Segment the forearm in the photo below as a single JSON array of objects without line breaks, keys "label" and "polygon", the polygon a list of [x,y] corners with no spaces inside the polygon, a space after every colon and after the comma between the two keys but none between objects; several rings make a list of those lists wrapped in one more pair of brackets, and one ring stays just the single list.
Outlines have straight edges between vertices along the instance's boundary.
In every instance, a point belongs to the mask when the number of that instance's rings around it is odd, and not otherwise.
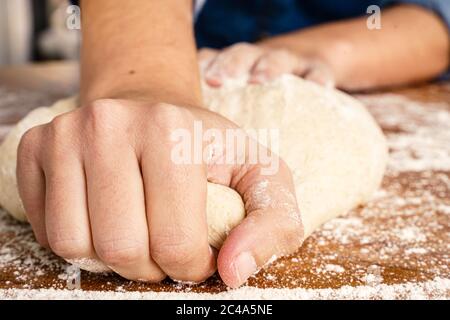
[{"label": "forearm", "polygon": [[192,1],[166,0],[157,0],[147,1],[143,0],[123,1],[97,0],[95,1],[82,1],[82,23],[83,41],[81,53],[81,102],[86,103],[101,98],[129,98],[148,99],[160,102],[188,105],[200,105],[201,96],[195,45],[192,28]]},{"label": "forearm", "polygon": [[398,85],[431,79],[445,71],[449,63],[449,37],[446,27],[438,16],[417,6],[409,5],[401,5],[382,12],[381,22],[382,26],[380,30],[369,30],[366,25],[366,17],[358,18],[341,22],[330,23],[262,41],[261,45],[272,47],[283,47],[299,54],[324,61],[332,68],[338,87],[349,90],[359,90],[368,88]]}]

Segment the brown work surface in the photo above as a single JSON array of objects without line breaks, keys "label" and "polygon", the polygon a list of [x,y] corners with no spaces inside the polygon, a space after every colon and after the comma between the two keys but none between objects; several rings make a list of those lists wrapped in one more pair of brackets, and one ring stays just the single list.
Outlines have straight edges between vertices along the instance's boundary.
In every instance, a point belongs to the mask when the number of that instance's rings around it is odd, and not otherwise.
[{"label": "brown work surface", "polygon": [[[388,93],[357,95],[364,102],[380,124],[388,138],[391,156],[382,189],[376,195],[372,202],[326,224],[305,241],[304,245],[294,255],[278,259],[249,280],[247,286],[262,288],[285,288],[315,290],[323,295],[310,294],[306,297],[373,298],[450,298],[450,241],[450,82],[409,88]],[[22,292],[48,288],[63,289],[67,287],[67,263],[41,248],[35,243],[30,227],[15,221],[0,209],[0,289],[2,297],[33,297]],[[58,98],[76,92],[76,64],[55,64],[35,67],[24,67],[16,69],[0,69],[0,140],[13,124],[32,108],[49,104]],[[131,291],[147,292],[152,291],[200,292],[217,293],[227,290],[217,275],[200,285],[184,285],[167,280],[160,284],[146,284],[128,281],[116,275],[99,275],[81,272],[81,290],[121,292],[125,295]],[[333,295],[338,288],[348,290]],[[358,288],[364,288],[368,294],[362,294]],[[405,285],[405,290],[398,289],[399,284]],[[290,297],[290,291],[286,289],[286,298]],[[420,290],[418,295],[410,290]],[[390,287],[397,288],[393,294]]]}]

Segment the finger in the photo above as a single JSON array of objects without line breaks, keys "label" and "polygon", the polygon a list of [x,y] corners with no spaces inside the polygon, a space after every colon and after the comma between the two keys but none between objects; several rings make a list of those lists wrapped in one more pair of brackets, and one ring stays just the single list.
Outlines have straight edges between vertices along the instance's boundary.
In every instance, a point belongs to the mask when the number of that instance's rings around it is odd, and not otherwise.
[{"label": "finger", "polygon": [[160,168],[159,174],[150,169],[151,162],[146,160],[143,169],[146,193],[148,218],[150,222],[151,252],[152,256],[161,268],[174,280],[199,282],[205,280],[214,273],[216,267],[214,256],[208,243],[208,232],[206,220],[206,176],[198,167]]},{"label": "finger", "polygon": [[[162,280],[165,276],[150,256],[149,238],[145,208],[143,185],[138,162],[132,146],[125,147],[120,141],[108,141],[104,140],[97,143],[94,148],[95,152],[90,152],[85,159],[88,195],[88,205],[95,251],[100,259],[110,268],[127,279],[134,280],[154,282]],[[108,156],[110,150],[120,150],[120,157]]]},{"label": "finger", "polygon": [[276,176],[265,178],[257,174],[246,175],[236,188],[242,194],[246,208],[247,216],[230,234],[219,252],[218,261],[218,268],[220,276],[227,285],[234,288],[241,285],[262,267],[275,258],[292,253],[300,246],[303,240],[303,228],[295,198],[293,186],[286,174],[281,173]]},{"label": "finger", "polygon": [[23,203],[27,218],[31,225],[37,241],[44,247],[48,247],[48,241],[46,233],[45,220],[45,180],[44,173],[40,165],[39,154],[36,147],[41,145],[42,137],[42,126],[38,126],[27,131],[23,136],[18,147],[17,162],[17,177],[19,193]]},{"label": "finger", "polygon": [[66,135],[66,129],[55,134],[54,131],[63,129],[64,121],[62,117],[57,117],[46,131],[48,132],[46,141],[51,141],[43,158],[43,166],[46,181],[45,220],[46,231],[50,247],[54,253],[66,259],[91,258],[95,257],[92,244],[87,204],[85,176],[82,161],[76,151],[76,147],[67,143],[70,137]]},{"label": "finger", "polygon": [[257,61],[252,70],[249,80],[250,83],[262,83],[270,81],[275,79],[283,74],[295,74],[301,72],[306,68],[306,63],[293,54],[285,50],[271,50],[265,54]]},{"label": "finger", "polygon": [[207,48],[203,48],[198,51],[198,61],[201,74],[203,74],[211,63],[216,57],[219,52],[218,50]]},{"label": "finger", "polygon": [[212,86],[221,86],[227,78],[239,78],[248,76],[254,64],[263,52],[262,49],[254,45],[246,44],[237,44],[225,49],[216,56],[216,57],[210,64],[206,70],[205,75],[205,79],[208,84]]},{"label": "finger", "polygon": [[152,152],[144,153],[142,160],[142,168],[145,187],[147,211],[150,230],[150,240],[152,257],[164,271],[168,275],[174,280],[199,282],[204,280],[213,274],[216,268],[214,256],[208,243],[208,231],[206,219],[206,173],[202,164],[174,164],[170,157],[170,148],[164,147],[162,142],[152,141],[150,150],[159,150],[158,153]]},{"label": "finger", "polygon": [[327,88],[334,88],[335,86],[335,82],[334,77],[331,70],[325,66],[321,64],[313,64],[309,70],[305,73],[304,78],[311,81],[315,82]]}]

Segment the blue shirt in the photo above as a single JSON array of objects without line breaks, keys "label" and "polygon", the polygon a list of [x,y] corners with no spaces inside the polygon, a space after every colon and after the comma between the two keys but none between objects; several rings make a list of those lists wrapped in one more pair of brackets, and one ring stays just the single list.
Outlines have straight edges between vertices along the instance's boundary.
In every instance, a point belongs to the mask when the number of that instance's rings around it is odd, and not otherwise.
[{"label": "blue shirt", "polygon": [[347,0],[343,1],[329,0],[207,0],[197,15],[195,26],[195,34],[198,47],[222,48],[238,42],[254,42],[264,37],[277,35],[322,23],[366,15],[367,8],[371,5],[377,5],[382,8],[398,3],[413,3],[427,8],[438,14],[450,30],[450,0]]}]

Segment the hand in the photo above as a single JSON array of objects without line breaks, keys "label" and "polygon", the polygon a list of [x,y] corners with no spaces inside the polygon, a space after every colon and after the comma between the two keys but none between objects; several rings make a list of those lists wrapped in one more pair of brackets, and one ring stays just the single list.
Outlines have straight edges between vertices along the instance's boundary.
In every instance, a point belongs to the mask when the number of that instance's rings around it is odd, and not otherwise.
[{"label": "hand", "polygon": [[328,87],[334,87],[334,77],[330,67],[323,61],[304,56],[298,56],[285,49],[276,49],[264,47],[246,43],[238,43],[221,51],[210,49],[201,49],[198,53],[198,57],[201,71],[206,81],[209,85],[214,87],[221,86],[226,79],[231,78],[235,78],[248,77],[249,83],[262,83],[270,81],[284,74],[293,74],[318,83]]},{"label": "hand", "polygon": [[232,231],[219,252],[217,264],[220,275],[227,285],[236,288],[274,256],[289,254],[296,250],[303,241],[303,229],[296,201],[291,175],[287,166],[281,160],[278,170],[271,175],[263,176],[264,165],[250,162],[249,149],[237,150],[231,162],[221,163],[230,151],[224,141],[214,143],[214,152],[200,163],[187,161],[180,164],[173,161],[172,153],[176,145],[172,133],[180,129],[193,134],[194,121],[200,121],[204,130],[211,129],[224,134],[226,130],[240,130],[235,124],[216,114],[200,108],[132,100],[102,99],[57,117],[50,123],[30,129],[23,137],[19,146],[17,175],[20,194],[29,220],[39,243],[50,248],[58,255],[66,259],[92,258],[101,260],[113,270],[127,279],[153,282],[162,280],[167,275],[173,279],[187,281],[203,281],[216,271],[216,257],[208,244],[206,214],[206,182],[210,181],[232,187],[239,192],[245,203],[247,217]]}]

